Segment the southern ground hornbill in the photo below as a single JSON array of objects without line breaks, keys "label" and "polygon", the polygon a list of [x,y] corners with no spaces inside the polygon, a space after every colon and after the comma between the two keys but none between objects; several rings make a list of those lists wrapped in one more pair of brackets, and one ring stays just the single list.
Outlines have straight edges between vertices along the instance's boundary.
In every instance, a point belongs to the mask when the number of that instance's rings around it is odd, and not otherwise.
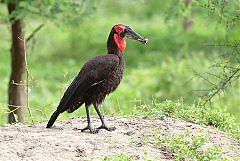
[{"label": "southern ground hornbill", "polygon": [[[106,125],[103,115],[100,113],[99,106],[108,94],[114,91],[119,85],[122,78],[124,67],[124,63],[123,52],[126,47],[126,41],[122,38],[126,37],[135,40],[147,45],[147,39],[143,38],[135,32],[128,26],[121,24],[114,25],[109,35],[107,43],[107,49],[108,51],[106,55],[100,56],[95,57],[86,62],[76,77],[72,82],[65,92],[56,110],[52,115],[46,127],[49,128],[53,125],[59,114],[65,111],[70,113],[78,109],[81,105],[85,103],[87,119],[88,125],[80,131],[90,130],[90,133],[97,133],[99,129],[105,129],[109,131],[115,130],[115,127],[110,127]],[[102,125],[96,129],[92,128],[90,118],[90,110],[89,108],[92,103],[97,113],[100,118]]]}]

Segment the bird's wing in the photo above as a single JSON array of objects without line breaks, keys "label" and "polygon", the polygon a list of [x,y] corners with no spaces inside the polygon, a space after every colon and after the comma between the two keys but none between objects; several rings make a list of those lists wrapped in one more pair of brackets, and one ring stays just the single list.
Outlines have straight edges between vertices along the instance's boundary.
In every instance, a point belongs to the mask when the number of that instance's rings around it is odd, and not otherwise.
[{"label": "bird's wing", "polygon": [[80,98],[85,92],[88,89],[92,86],[96,84],[100,83],[105,79],[116,69],[119,64],[119,59],[117,55],[113,54],[109,54],[104,56],[99,56],[92,59],[85,63],[81,70],[74,80],[72,81],[70,85],[65,92],[59,104],[57,109],[60,113],[63,112],[72,105],[72,100],[80,99]]}]

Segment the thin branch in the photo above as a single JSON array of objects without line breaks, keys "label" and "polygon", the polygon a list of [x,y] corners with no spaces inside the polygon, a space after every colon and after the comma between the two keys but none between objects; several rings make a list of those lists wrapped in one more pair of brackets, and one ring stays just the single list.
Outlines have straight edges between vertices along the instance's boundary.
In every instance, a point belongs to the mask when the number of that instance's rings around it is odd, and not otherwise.
[{"label": "thin branch", "polygon": [[7,106],[13,107],[17,107],[24,108],[26,106],[21,106],[17,105],[7,104]]},{"label": "thin branch", "polygon": [[222,79],[222,77],[221,76],[210,72],[206,72],[206,74],[207,74],[214,77],[218,79]]},{"label": "thin branch", "polygon": [[27,78],[26,82],[27,92],[27,108],[33,125],[34,123],[33,118],[31,110],[29,106],[29,73],[27,61],[27,57],[26,46],[26,42],[25,38],[21,39],[22,38],[18,38],[22,41],[23,41],[24,45],[24,49],[25,61],[26,77],[27,77],[26,80]]},{"label": "thin branch", "polygon": [[41,122],[44,122],[46,118],[44,118],[45,116],[43,111],[38,109],[34,109],[32,110],[39,111],[41,114]]},{"label": "thin branch", "polygon": [[30,34],[26,40],[26,42],[30,41],[35,35],[44,25],[45,24],[42,24],[40,25]]},{"label": "thin branch", "polygon": [[[20,108],[24,108],[27,106],[21,106],[15,105],[7,104],[7,106],[16,108],[14,109],[9,111],[9,108],[7,112],[3,112],[6,114],[12,113],[16,111],[16,110]],[[34,109],[32,110],[39,111],[41,114],[41,122],[44,122],[46,120],[45,116],[46,116],[42,110],[38,109]],[[32,121],[32,117],[30,117],[31,119]]]},{"label": "thin branch", "polygon": [[18,86],[25,86],[27,84],[23,83],[17,83],[13,80],[12,79],[11,84]]},{"label": "thin branch", "polygon": [[4,112],[7,114],[9,114],[14,112],[20,108],[26,107],[24,106],[11,105],[7,105],[10,107],[14,107],[14,109],[8,112]]},{"label": "thin branch", "polygon": [[213,86],[216,87],[216,84],[212,82],[207,78],[206,78],[203,76],[197,73],[194,73],[195,75],[201,78],[206,81]]},{"label": "thin branch", "polygon": [[218,87],[214,87],[212,91],[211,89],[212,93],[209,94],[205,97],[207,97],[203,103],[202,105],[204,105],[208,102],[211,102],[211,99],[221,91],[223,91],[228,84],[231,84],[232,81],[238,79],[240,76],[240,75],[236,75],[240,72],[240,67],[238,68],[236,68],[230,75],[225,78],[227,79],[223,79],[217,86]]}]

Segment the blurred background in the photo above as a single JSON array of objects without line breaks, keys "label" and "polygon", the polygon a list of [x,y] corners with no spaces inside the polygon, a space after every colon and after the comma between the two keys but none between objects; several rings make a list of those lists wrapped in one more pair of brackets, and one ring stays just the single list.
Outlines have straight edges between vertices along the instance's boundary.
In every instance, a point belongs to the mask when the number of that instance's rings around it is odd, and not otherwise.
[{"label": "blurred background", "polygon": [[[226,25],[227,19],[221,16],[221,9],[213,11],[205,6],[201,5],[199,1],[183,0],[167,0],[163,1],[155,0],[120,0],[118,1],[106,0],[89,3],[91,7],[87,8],[89,12],[81,14],[81,19],[69,22],[53,21],[39,18],[35,16],[25,18],[26,35],[29,35],[39,24],[44,23],[44,26],[27,45],[30,91],[29,95],[30,103],[34,118],[34,121],[46,121],[56,108],[63,93],[73,79],[87,60],[97,55],[101,55],[106,53],[106,42],[110,31],[113,25],[121,23],[129,25],[140,35],[149,39],[149,43],[145,46],[135,41],[127,40],[127,47],[124,53],[125,62],[126,66],[122,83],[115,92],[107,97],[101,108],[106,113],[110,115],[130,115],[136,105],[143,103],[151,103],[153,100],[159,102],[166,100],[183,101],[187,104],[191,104],[198,103],[201,97],[207,93],[211,88],[210,81],[218,82],[211,73],[221,72],[222,69],[214,68],[214,64],[218,63],[225,60],[221,55],[228,55],[232,51],[227,47],[219,47],[216,43],[228,41],[235,41],[240,39],[240,33],[239,24],[231,26],[231,30],[227,30]],[[8,110],[7,103],[8,97],[7,93],[10,71],[10,50],[11,41],[10,24],[2,22],[0,27],[0,126],[8,121],[6,115]],[[240,121],[240,91],[239,80],[237,80],[212,100],[212,105],[224,108],[233,115]],[[81,116],[85,116],[85,109],[81,108],[73,113],[60,115],[60,119],[66,119]],[[239,1],[237,0],[228,6],[226,14],[230,14],[231,10],[240,9]],[[7,8],[2,3],[0,6],[0,13],[1,17],[7,17]],[[31,121],[27,112],[26,112],[26,122]]]}]

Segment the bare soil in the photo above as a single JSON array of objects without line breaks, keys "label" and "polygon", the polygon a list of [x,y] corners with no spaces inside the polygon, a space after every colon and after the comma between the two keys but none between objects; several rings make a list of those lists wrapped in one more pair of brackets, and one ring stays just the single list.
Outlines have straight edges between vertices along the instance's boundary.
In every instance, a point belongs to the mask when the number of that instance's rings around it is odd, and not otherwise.
[{"label": "bare soil", "polygon": [[[213,128],[177,120],[173,118],[165,118],[164,120],[132,118],[116,118],[108,117],[106,120],[108,124],[117,128],[115,131],[111,132],[104,130],[100,130],[98,134],[91,134],[88,132],[82,132],[79,130],[87,125],[85,117],[68,121],[57,121],[51,129],[45,129],[46,123],[31,125],[10,125],[6,127],[0,128],[0,161],[9,160],[49,160],[101,160],[107,156],[114,156],[120,154],[124,154],[131,156],[137,160],[151,159],[154,160],[174,160],[173,155],[155,146],[152,142],[151,136],[153,135],[153,131],[158,131],[159,135],[165,136],[167,135],[184,133],[186,130],[190,131],[192,135],[197,135],[201,133],[208,135],[211,140],[206,144],[220,146],[224,154],[231,159],[240,160],[240,141],[230,137],[226,134]],[[94,127],[98,127],[101,123],[97,118],[93,118],[92,121]]]}]

